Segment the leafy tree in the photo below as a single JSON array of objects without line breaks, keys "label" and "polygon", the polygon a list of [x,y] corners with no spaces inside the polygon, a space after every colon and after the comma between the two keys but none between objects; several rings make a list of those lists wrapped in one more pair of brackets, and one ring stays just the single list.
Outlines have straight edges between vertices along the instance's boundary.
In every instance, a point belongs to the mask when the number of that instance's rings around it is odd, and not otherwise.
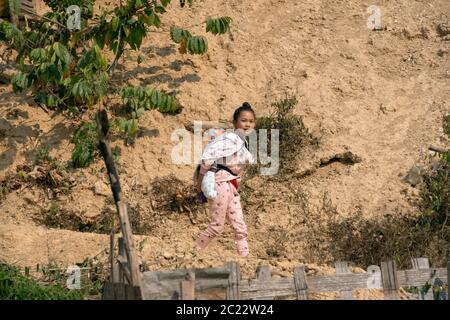
[{"label": "leafy tree", "polygon": [[[167,7],[172,0],[128,0],[114,8],[104,8],[99,15],[94,15],[94,0],[44,0],[51,10],[38,19],[29,21],[28,26],[16,26],[5,21],[0,22],[0,42],[6,43],[9,47],[17,52],[16,62],[19,70],[12,78],[14,92],[30,91],[35,102],[54,110],[61,110],[72,116],[77,116],[96,105],[102,108],[104,97],[117,94],[128,112],[125,117],[117,119],[118,127],[123,130],[131,137],[135,136],[138,126],[138,120],[146,110],[156,109],[164,113],[176,113],[181,111],[174,94],[150,87],[120,87],[112,83],[115,66],[126,50],[139,51],[150,27],[160,28],[162,15],[167,12]],[[194,35],[187,30],[173,26],[170,30],[170,38],[179,45],[179,51],[184,54],[205,54],[208,49],[207,38],[201,35]],[[224,34],[230,29],[231,17],[220,17],[215,19],[209,17],[206,22],[206,31],[216,35]],[[66,25],[69,14],[66,9],[72,5],[77,5],[81,10],[81,30],[69,30]],[[73,158],[78,167],[88,165],[93,154],[87,154],[90,143],[85,144],[75,148]],[[84,123],[75,140],[82,144],[83,130],[87,128]],[[180,0],[180,6],[185,7],[186,1],[191,8],[193,1]],[[107,52],[112,52],[112,58],[108,59]],[[9,1],[17,5],[19,0]],[[142,57],[138,57],[138,62],[142,62]]]}]

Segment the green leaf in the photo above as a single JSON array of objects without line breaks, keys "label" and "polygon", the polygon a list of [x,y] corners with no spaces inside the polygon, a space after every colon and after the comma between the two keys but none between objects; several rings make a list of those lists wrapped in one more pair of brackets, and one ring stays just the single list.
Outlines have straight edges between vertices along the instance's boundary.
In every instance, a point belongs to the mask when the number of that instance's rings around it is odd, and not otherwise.
[{"label": "green leaf", "polygon": [[95,34],[94,38],[97,45],[102,49],[103,49],[105,45],[105,41],[106,33],[105,33],[102,31],[97,31]]},{"label": "green leaf", "polygon": [[53,65],[56,61],[56,56],[57,58],[56,52],[54,52],[51,57],[50,61]]},{"label": "green leaf", "polygon": [[57,42],[55,44],[54,42],[53,48],[55,51],[56,55],[60,60],[66,64],[70,64],[71,58],[70,54],[65,46]]},{"label": "green leaf", "polygon": [[49,95],[47,98],[46,106],[47,105],[49,107],[57,107],[58,103],[58,101],[57,97],[53,96],[54,95]]},{"label": "green leaf", "polygon": [[135,0],[135,6],[133,6],[137,9],[143,7],[143,5],[142,0]]},{"label": "green leaf", "polygon": [[208,47],[206,38],[202,36],[194,36],[190,38],[189,37],[187,44],[187,49],[190,54],[203,54],[207,51]]},{"label": "green leaf", "polygon": [[167,7],[168,4],[170,4],[171,0],[161,0],[161,4],[165,7]]},{"label": "green leaf", "polygon": [[197,53],[201,51],[201,49],[200,42],[198,37],[196,37],[192,40],[194,40],[194,45],[193,43],[194,47],[195,53]]},{"label": "green leaf", "polygon": [[133,118],[138,118],[143,115],[144,110],[157,109],[161,112],[173,112],[177,111],[177,107],[176,102],[174,97],[167,94],[161,91],[156,90],[150,87],[126,87],[119,90],[120,95],[124,104],[131,109],[131,114]]},{"label": "green leaf", "polygon": [[136,49],[139,49],[141,47],[143,38],[145,35],[145,29],[140,28],[140,27],[135,30],[135,39]]},{"label": "green leaf", "polygon": [[216,19],[208,18],[207,21],[206,28],[206,32],[210,32],[214,34],[214,35],[223,34],[227,32],[229,30],[232,19],[227,16]]},{"label": "green leaf", "polygon": [[137,119],[131,119],[127,120],[123,119],[119,119],[119,121],[118,125],[121,130],[128,134],[129,137],[134,138],[137,132],[138,128],[138,124],[136,120]]},{"label": "green leaf", "polygon": [[137,109],[136,113],[136,117],[138,118],[142,116],[145,112],[145,109],[144,108],[140,108],[138,109]]},{"label": "green leaf", "polygon": [[76,98],[80,99],[84,102],[88,102],[90,99],[92,95],[92,88],[87,81],[83,80],[81,80],[74,85],[72,89],[72,93]]},{"label": "green leaf", "polygon": [[118,30],[120,21],[120,18],[116,16],[114,16],[111,20],[111,27],[113,32],[116,32]]},{"label": "green leaf", "polygon": [[94,85],[95,93],[96,97],[105,96],[107,93],[108,89],[108,85],[109,77],[107,73],[106,72],[102,72],[95,78],[94,82],[93,87]]},{"label": "green leaf", "polygon": [[85,122],[83,121],[78,129],[74,133],[72,141],[75,145],[75,147],[72,153],[72,165],[77,168],[86,167],[93,161],[95,157],[98,153],[96,152],[97,148],[96,147],[98,139],[97,127],[95,122]]},{"label": "green leaf", "polygon": [[155,15],[153,11],[152,11],[147,15],[145,20],[147,25],[152,26],[150,25],[154,25],[155,21]]},{"label": "green leaf", "polygon": [[78,68],[81,69],[89,70],[90,73],[94,73],[98,71],[106,71],[107,67],[107,62],[101,51],[100,47],[96,45],[95,44],[92,48],[85,52],[81,58],[78,63]]},{"label": "green leaf", "polygon": [[46,71],[45,71],[48,75],[48,77],[49,81],[56,84],[57,83],[61,81],[62,77],[62,73],[60,69],[58,69],[57,65],[56,65],[52,63],[48,65]]},{"label": "green leaf", "polygon": [[31,50],[30,55],[31,60],[36,63],[40,63],[45,59],[46,55],[46,51],[42,48],[38,48]]},{"label": "green leaf", "polygon": [[226,22],[222,19],[218,19],[220,27],[219,32],[219,34],[223,34],[224,33],[228,30],[228,26]]},{"label": "green leaf", "polygon": [[12,83],[14,92],[18,92],[23,90],[29,87],[30,83],[28,78],[28,74],[27,74],[20,71],[13,75],[11,82]]},{"label": "green leaf", "polygon": [[193,37],[192,36],[189,31],[180,28],[172,27],[171,26],[170,35],[172,40],[176,43],[180,43],[181,39],[183,38],[187,39],[191,37]]},{"label": "green leaf", "polygon": [[161,20],[160,20],[159,16],[155,15],[155,20],[154,25],[158,28],[159,28],[161,24]]},{"label": "green leaf", "polygon": [[158,14],[157,16],[153,10],[148,14],[148,18],[147,25],[151,26],[152,25],[153,25],[159,28],[161,23],[160,18],[159,19]]},{"label": "green leaf", "polygon": [[156,6],[155,9],[156,12],[162,14],[167,12],[165,8],[162,6]]}]

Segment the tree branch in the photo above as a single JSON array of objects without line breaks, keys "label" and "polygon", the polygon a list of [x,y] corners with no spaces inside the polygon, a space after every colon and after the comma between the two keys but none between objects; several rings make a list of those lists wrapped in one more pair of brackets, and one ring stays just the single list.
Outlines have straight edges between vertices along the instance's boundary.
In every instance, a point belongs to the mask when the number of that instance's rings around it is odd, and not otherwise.
[{"label": "tree branch", "polygon": [[122,29],[119,30],[118,44],[117,51],[114,60],[110,66],[108,68],[108,73],[110,76],[113,72],[115,68],[117,62],[121,55],[123,50],[123,46],[121,42],[122,40]]},{"label": "tree branch", "polygon": [[433,151],[439,153],[445,153],[449,151],[449,150],[444,148],[438,147],[436,147],[432,145],[430,145],[428,149],[431,151]]}]

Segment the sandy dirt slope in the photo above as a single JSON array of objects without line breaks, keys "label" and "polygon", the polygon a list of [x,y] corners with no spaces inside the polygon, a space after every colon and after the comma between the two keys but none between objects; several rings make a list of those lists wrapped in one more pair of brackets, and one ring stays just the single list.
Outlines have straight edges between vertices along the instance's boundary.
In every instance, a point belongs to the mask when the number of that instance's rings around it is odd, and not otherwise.
[{"label": "sandy dirt slope", "polygon": [[[449,99],[450,45],[435,32],[437,24],[448,21],[450,3],[444,0],[424,1],[381,1],[383,31],[369,31],[366,26],[369,14],[365,11],[373,2],[351,0],[307,1],[217,1],[198,1],[191,10],[180,9],[174,2],[169,13],[163,17],[163,29],[167,31],[171,25],[186,26],[195,34],[204,34],[202,20],[208,16],[229,15],[234,19],[231,33],[220,37],[208,36],[210,52],[202,57],[182,56],[171,43],[167,32],[152,32],[143,45],[144,62],[138,66],[135,60],[126,62],[118,79],[133,84],[151,85],[169,90],[176,90],[184,112],[175,116],[165,116],[155,111],[147,112],[140,122],[145,132],[133,147],[114,142],[121,147],[121,177],[127,197],[132,201],[148,201],[143,194],[132,194],[136,188],[144,189],[154,177],[163,177],[172,173],[186,182],[190,180],[194,166],[174,166],[170,160],[172,146],[171,133],[187,121],[230,119],[235,108],[244,101],[252,102],[258,115],[268,115],[270,102],[280,98],[286,91],[296,94],[300,101],[294,112],[304,116],[305,124],[321,142],[319,151],[300,155],[299,173],[312,167],[322,158],[349,151],[361,158],[362,162],[349,166],[337,162],[318,169],[309,176],[288,181],[283,188],[273,191],[255,178],[250,183],[259,190],[262,206],[248,207],[249,238],[252,254],[248,261],[241,261],[243,273],[250,277],[259,263],[268,263],[282,275],[289,275],[294,265],[305,263],[318,272],[333,272],[330,268],[309,263],[313,260],[322,265],[331,262],[325,257],[312,257],[303,251],[307,244],[287,243],[286,256],[275,259],[266,256],[268,230],[272,227],[289,227],[289,220],[302,218],[289,212],[299,203],[283,200],[283,194],[299,189],[309,192],[311,204],[319,204],[325,192],[342,217],[359,208],[367,218],[397,212],[416,212],[410,201],[418,192],[400,180],[411,166],[426,155],[428,145],[450,146],[442,130],[442,116],[450,111]],[[0,205],[0,258],[20,264],[47,263],[49,259],[66,266],[108,248],[108,236],[60,230],[49,230],[35,223],[31,216],[50,203],[41,189],[27,189],[9,194]],[[51,155],[63,161],[68,160],[73,146],[68,140],[73,123],[59,115],[52,115],[35,106],[29,98],[12,94],[11,86],[0,86],[0,128],[3,138],[0,145],[0,174],[4,176],[18,165],[32,162],[38,145],[50,145]],[[193,225],[184,213],[167,219],[148,236],[138,236],[142,243],[141,255],[151,269],[164,269],[185,266],[203,267],[221,265],[225,260],[236,259],[230,227],[201,257],[192,252],[193,240],[207,223],[206,213],[198,212],[199,224]],[[105,205],[105,197],[93,193],[94,182],[108,180],[99,170],[104,165],[100,162],[75,174],[79,181],[72,194],[58,200],[81,215],[97,216]],[[7,116],[13,108],[22,111],[18,116]]]}]

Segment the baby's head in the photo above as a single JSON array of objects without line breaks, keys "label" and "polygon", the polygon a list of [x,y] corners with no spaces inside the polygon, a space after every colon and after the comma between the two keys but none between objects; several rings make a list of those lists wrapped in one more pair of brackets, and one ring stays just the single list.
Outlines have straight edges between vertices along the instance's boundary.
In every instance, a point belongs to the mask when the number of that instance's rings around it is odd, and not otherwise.
[{"label": "baby's head", "polygon": [[233,124],[235,128],[235,129],[239,129],[243,131],[245,135],[247,135],[251,133],[255,126],[255,117],[256,119],[255,113],[251,106],[248,102],[244,102],[242,106],[238,107],[235,111],[233,117]]},{"label": "baby's head", "polygon": [[222,128],[216,127],[215,127],[208,129],[204,134],[204,136],[208,142],[210,142],[214,140],[219,136],[225,133],[225,130]]}]

